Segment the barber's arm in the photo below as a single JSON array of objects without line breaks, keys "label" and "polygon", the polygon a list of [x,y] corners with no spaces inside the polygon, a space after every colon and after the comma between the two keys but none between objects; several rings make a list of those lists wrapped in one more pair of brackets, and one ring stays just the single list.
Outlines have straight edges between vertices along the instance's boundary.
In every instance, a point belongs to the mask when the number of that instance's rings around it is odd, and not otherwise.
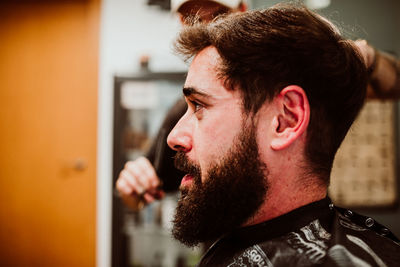
[{"label": "barber's arm", "polygon": [[368,98],[391,99],[400,99],[400,60],[386,53],[379,51],[371,46],[364,40],[356,40],[355,43],[359,49],[364,58],[366,64],[369,71],[369,79],[368,90],[367,94]]}]

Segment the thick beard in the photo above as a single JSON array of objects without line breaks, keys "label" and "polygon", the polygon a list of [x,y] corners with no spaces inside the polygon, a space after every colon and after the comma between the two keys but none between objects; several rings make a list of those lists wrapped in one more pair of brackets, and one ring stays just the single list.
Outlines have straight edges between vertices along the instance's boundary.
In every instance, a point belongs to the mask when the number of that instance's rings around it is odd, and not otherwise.
[{"label": "thick beard", "polygon": [[254,126],[247,133],[243,127],[235,143],[225,156],[217,163],[210,168],[202,183],[201,178],[201,172],[200,167],[189,161],[183,152],[178,152],[175,161],[176,167],[193,176],[193,185],[188,188],[181,188],[181,194],[176,211],[172,233],[175,238],[187,246],[196,246],[199,242],[213,241],[243,224],[254,215],[264,201],[267,192],[266,165],[260,161]]}]

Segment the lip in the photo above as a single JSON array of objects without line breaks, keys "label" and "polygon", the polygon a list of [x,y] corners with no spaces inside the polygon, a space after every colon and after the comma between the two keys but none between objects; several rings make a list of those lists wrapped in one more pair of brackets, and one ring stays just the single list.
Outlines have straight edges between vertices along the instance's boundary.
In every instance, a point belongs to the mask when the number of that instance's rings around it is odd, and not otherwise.
[{"label": "lip", "polygon": [[181,186],[184,187],[189,187],[193,182],[193,176],[189,174],[187,174],[182,178],[181,182]]}]

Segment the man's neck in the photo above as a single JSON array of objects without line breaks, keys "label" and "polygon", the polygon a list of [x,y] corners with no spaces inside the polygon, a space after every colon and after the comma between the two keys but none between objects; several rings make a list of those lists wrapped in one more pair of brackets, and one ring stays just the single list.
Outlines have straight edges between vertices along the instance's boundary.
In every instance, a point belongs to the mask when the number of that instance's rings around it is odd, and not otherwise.
[{"label": "man's neck", "polygon": [[280,184],[270,184],[265,201],[255,215],[250,218],[244,225],[245,226],[252,225],[264,222],[280,216],[303,206],[322,199],[326,197],[327,193],[327,187],[318,183],[313,183],[306,187],[299,187],[296,182],[286,184],[281,182]]}]

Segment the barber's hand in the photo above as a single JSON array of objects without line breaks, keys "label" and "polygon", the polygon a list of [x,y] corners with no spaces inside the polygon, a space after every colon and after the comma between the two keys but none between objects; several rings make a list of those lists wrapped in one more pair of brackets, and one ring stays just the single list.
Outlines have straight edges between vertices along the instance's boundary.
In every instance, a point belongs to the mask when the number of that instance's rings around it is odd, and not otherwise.
[{"label": "barber's hand", "polygon": [[144,205],[152,202],[156,199],[161,199],[165,193],[160,189],[161,183],[154,168],[148,159],[144,157],[140,157],[134,161],[128,161],[125,165],[124,169],[121,171],[116,184],[116,188],[124,202],[128,207],[135,211],[140,210]]},{"label": "barber's hand", "polygon": [[367,68],[370,68],[374,61],[375,55],[375,50],[369,45],[368,44],[366,40],[357,40],[354,42],[363,57],[365,63]]}]

